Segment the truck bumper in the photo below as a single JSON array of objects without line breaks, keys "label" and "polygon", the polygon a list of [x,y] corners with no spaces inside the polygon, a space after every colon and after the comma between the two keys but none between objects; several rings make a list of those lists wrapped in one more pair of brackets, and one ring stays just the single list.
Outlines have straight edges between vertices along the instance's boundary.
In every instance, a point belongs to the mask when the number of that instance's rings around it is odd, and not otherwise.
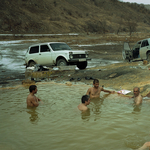
[{"label": "truck bumper", "polygon": [[69,59],[68,62],[75,62],[73,63],[78,62],[84,62],[92,59],[90,58],[79,58],[81,59],[78,58],[76,59]]}]

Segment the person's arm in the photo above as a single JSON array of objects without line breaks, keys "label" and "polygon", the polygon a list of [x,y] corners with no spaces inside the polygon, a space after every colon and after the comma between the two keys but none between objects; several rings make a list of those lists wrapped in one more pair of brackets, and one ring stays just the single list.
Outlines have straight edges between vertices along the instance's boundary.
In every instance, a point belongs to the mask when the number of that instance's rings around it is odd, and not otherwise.
[{"label": "person's arm", "polygon": [[145,96],[143,97],[150,97],[150,92]]},{"label": "person's arm", "polygon": [[143,150],[149,147],[150,147],[150,142],[146,142],[143,146],[136,150]]},{"label": "person's arm", "polygon": [[41,99],[37,98],[39,102],[40,100],[41,102]]},{"label": "person's arm", "polygon": [[129,98],[134,98],[134,96],[129,96]]},{"label": "person's arm", "polygon": [[91,89],[90,87],[87,91],[86,95],[89,95],[90,97]]},{"label": "person's arm", "polygon": [[42,105],[43,103],[43,101],[41,99],[37,98],[38,102],[39,100]]},{"label": "person's arm", "polygon": [[35,107],[39,106],[39,104],[35,99],[33,96],[31,99],[31,103],[35,106],[37,106]]},{"label": "person's arm", "polygon": [[107,92],[110,93],[115,93],[115,91],[112,91],[106,90],[102,88],[101,91]]}]

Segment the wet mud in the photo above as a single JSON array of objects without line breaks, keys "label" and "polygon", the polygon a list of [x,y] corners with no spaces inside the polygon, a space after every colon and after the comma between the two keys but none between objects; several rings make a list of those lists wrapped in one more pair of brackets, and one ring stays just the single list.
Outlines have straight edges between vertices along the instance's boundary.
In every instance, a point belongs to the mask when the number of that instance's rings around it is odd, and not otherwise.
[{"label": "wet mud", "polygon": [[[143,61],[131,62],[124,62],[122,59],[122,55],[123,43],[117,42],[119,43],[106,43],[104,44],[90,44],[92,45],[84,44],[86,45],[70,44],[68,43],[71,48],[81,50],[87,50],[91,59],[88,63],[87,68],[83,70],[73,69],[66,70],[64,69],[53,70],[54,65],[48,69],[52,70],[52,74],[47,78],[42,78],[38,79],[38,80],[34,78],[32,84],[38,82],[48,82],[52,81],[59,82],[69,82],[72,84],[84,83],[92,85],[93,79],[99,79],[101,87],[103,84],[105,88],[109,88],[118,91],[116,90],[124,89],[132,91],[134,87],[140,87],[142,95],[146,95],[150,90],[150,86],[149,77],[150,69],[149,71],[150,66],[148,63],[143,65]],[[0,86],[1,88],[20,84],[21,85],[26,78],[25,75],[26,69],[24,65],[24,55],[29,45],[33,44],[35,42],[31,41],[33,42],[29,42],[17,44],[1,44],[1,53],[0,51],[1,60],[6,60],[3,58],[10,58],[13,60],[8,63],[0,63]],[[34,40],[39,43],[44,41],[38,41]],[[16,64],[11,66],[12,63]],[[8,51],[10,53],[7,53],[7,49]],[[31,80],[31,76],[29,79]]]}]

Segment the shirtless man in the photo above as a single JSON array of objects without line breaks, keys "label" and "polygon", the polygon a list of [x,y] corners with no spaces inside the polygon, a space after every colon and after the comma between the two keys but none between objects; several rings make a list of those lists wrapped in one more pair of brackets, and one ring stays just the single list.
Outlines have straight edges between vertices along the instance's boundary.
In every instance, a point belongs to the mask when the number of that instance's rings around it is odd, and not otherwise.
[{"label": "shirtless man", "polygon": [[26,103],[27,101],[27,106],[33,107],[37,107],[39,105],[39,101],[41,101],[41,99],[37,98],[34,94],[38,93],[37,92],[37,88],[36,85],[31,85],[29,88],[30,93],[27,98]]},{"label": "shirtless man", "polygon": [[89,88],[86,94],[87,95],[89,95],[91,99],[95,98],[99,98],[100,97],[100,93],[101,91],[110,93],[114,93],[116,91],[111,91],[103,89],[103,87],[99,87],[99,80],[95,79],[94,78],[93,85],[94,87]]},{"label": "shirtless man", "polygon": [[134,96],[131,98],[134,98],[135,105],[138,105],[142,103],[142,97],[140,93],[140,89],[137,87],[136,86],[133,90]]},{"label": "shirtless man", "polygon": [[90,103],[90,99],[88,95],[83,95],[81,99],[81,101],[82,103],[78,105],[78,109],[82,111],[84,111],[88,109],[87,105],[91,104]]}]

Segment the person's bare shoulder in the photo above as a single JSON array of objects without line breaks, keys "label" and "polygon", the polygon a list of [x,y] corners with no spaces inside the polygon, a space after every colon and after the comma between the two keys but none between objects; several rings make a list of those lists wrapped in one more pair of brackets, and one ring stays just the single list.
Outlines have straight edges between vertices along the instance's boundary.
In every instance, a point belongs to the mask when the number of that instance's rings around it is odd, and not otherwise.
[{"label": "person's bare shoulder", "polygon": [[37,102],[35,100],[35,97],[29,94],[27,98],[27,101],[33,102]]},{"label": "person's bare shoulder", "polygon": [[87,107],[82,105],[83,104],[79,104],[78,107],[79,110],[84,111],[88,109]]},{"label": "person's bare shoulder", "polygon": [[89,107],[84,107],[83,111],[87,110],[88,108]]},{"label": "person's bare shoulder", "polygon": [[27,97],[27,101],[31,99],[31,95],[29,94]]},{"label": "person's bare shoulder", "polygon": [[143,97],[140,95],[139,94],[139,98],[142,102]]},{"label": "person's bare shoulder", "polygon": [[87,90],[92,90],[94,88],[92,87],[91,87]]},{"label": "person's bare shoulder", "polygon": [[90,87],[87,91],[86,95],[89,95],[91,93],[92,87]]},{"label": "person's bare shoulder", "polygon": [[81,111],[85,111],[89,108],[85,106],[86,107],[82,107]]},{"label": "person's bare shoulder", "polygon": [[103,87],[99,87],[100,90],[104,90]]}]

